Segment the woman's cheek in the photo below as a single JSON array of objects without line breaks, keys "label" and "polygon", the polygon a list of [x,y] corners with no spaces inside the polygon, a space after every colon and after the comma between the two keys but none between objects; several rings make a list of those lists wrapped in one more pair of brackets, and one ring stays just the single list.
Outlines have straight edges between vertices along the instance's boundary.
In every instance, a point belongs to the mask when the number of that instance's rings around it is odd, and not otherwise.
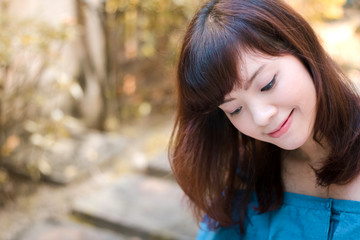
[{"label": "woman's cheek", "polygon": [[253,137],[253,131],[254,129],[251,123],[245,119],[242,120],[232,121],[232,123],[239,132],[248,136]]}]

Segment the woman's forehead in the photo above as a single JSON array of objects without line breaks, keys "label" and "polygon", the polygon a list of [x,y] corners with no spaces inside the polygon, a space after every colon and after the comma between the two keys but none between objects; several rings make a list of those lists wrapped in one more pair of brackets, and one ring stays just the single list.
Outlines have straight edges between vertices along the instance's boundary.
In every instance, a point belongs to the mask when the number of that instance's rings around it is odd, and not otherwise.
[{"label": "woman's forehead", "polygon": [[240,88],[238,87],[243,88],[241,87],[247,88],[248,85],[252,82],[255,77],[267,68],[269,64],[270,64],[277,59],[277,57],[268,55],[261,53],[252,51],[252,52],[247,51],[243,53],[242,53],[239,59],[238,65],[239,84],[233,87]]}]

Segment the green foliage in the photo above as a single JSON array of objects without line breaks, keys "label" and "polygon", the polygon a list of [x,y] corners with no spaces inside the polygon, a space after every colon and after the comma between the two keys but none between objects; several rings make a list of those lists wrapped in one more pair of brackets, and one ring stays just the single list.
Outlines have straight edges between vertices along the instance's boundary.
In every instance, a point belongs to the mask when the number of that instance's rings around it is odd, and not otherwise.
[{"label": "green foliage", "polygon": [[343,7],[347,0],[286,0],[286,2],[293,6],[296,10],[303,14],[306,18],[313,21],[326,20],[332,20],[341,18],[343,15]]},{"label": "green foliage", "polygon": [[[136,57],[155,58],[158,51],[167,49],[176,50],[180,39],[179,35],[183,30],[199,3],[188,0],[144,0],[140,1],[136,0],[108,0],[105,4],[105,10],[108,15],[113,15],[114,22],[108,22],[110,27],[114,30],[119,28],[124,29],[124,35],[120,36],[125,38],[123,43],[130,47],[129,42],[135,41],[136,49],[136,53],[129,53],[130,57]],[[130,52],[131,49],[124,49]]]},{"label": "green foliage", "polygon": [[[50,79],[45,80],[44,75],[52,73],[53,75],[62,73],[58,61],[64,42],[72,35],[71,27],[65,24],[58,27],[51,26],[42,22],[38,22],[34,20],[19,20],[7,14],[6,8],[1,8],[0,13],[0,124],[1,131],[0,136],[0,158],[8,156],[25,141],[30,140],[34,134],[45,134],[38,132],[29,132],[25,124],[30,121],[37,122],[46,122],[47,125],[58,124],[55,118],[50,117],[51,110],[49,110],[48,100],[65,91],[58,87],[57,81]],[[48,128],[56,131],[54,133],[60,128]]]},{"label": "green foliage", "polygon": [[[116,57],[109,57],[115,61],[117,75],[116,87],[111,89],[122,104],[115,111],[120,112],[120,118],[127,119],[146,115],[150,112],[168,112],[174,105],[173,91],[174,87],[173,83],[175,75],[173,71],[180,48],[180,45],[184,31],[195,11],[203,1],[178,0],[106,0],[104,7],[104,11],[107,18],[107,26],[112,38],[108,41],[111,52],[109,55],[116,55]],[[133,91],[128,87],[130,82],[135,86]],[[144,108],[149,110],[143,111]]]}]

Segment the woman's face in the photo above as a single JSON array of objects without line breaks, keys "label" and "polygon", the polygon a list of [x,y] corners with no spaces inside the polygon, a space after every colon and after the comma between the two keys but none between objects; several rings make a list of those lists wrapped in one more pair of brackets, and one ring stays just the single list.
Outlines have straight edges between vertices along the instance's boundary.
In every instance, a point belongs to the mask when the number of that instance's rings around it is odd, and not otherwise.
[{"label": "woman's face", "polygon": [[288,150],[292,150],[301,147],[307,140],[312,138],[313,129],[316,113],[316,94],[314,85],[311,77],[309,73],[302,63],[295,57],[291,55],[285,55],[278,57],[267,56],[253,53],[243,54],[241,67],[239,71],[243,80],[242,87],[234,89],[226,95],[224,103],[219,106],[225,113],[234,126],[242,133],[250,137],[277,145],[281,148]]}]

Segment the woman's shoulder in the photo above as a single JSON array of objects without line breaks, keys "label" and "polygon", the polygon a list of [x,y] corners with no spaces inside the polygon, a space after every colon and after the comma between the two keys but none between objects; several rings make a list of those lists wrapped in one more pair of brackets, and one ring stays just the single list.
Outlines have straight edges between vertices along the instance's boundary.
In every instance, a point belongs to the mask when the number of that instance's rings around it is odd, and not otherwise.
[{"label": "woman's shoulder", "polygon": [[[201,225],[198,237],[197,239],[269,239],[289,239],[289,237],[296,239],[327,239],[328,234],[336,235],[342,237],[337,239],[351,239],[351,236],[359,236],[360,232],[360,202],[358,201],[324,198],[314,196],[285,192],[283,203],[279,209],[267,212],[261,214],[256,211],[257,202],[255,196],[250,202],[248,208],[248,215],[244,224],[245,232],[246,233],[242,234],[238,225],[227,227],[221,227],[216,230],[210,230],[204,221]],[[335,233],[335,228],[340,229],[346,229],[346,231],[342,230]],[[348,225],[351,222],[352,226],[350,229]]]},{"label": "woman's shoulder", "polygon": [[329,186],[329,197],[336,199],[349,200],[356,201],[360,201],[360,174],[358,174],[355,178],[348,183],[343,185],[341,185],[333,184]]}]

